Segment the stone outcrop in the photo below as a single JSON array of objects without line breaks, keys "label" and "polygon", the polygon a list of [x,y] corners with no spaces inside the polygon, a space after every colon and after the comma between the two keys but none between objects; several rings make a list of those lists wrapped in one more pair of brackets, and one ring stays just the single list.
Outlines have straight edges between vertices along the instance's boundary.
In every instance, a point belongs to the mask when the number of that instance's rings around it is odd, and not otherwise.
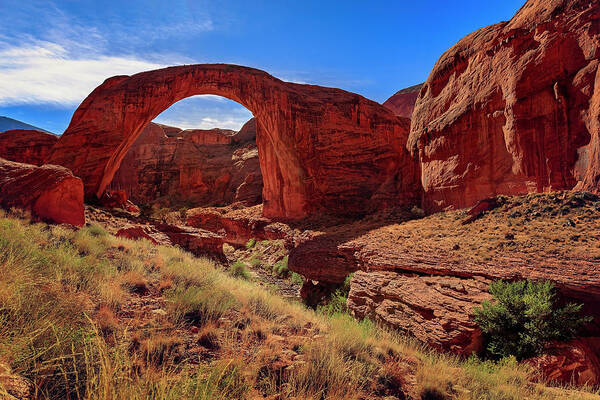
[{"label": "stone outcrop", "polygon": [[414,109],[408,147],[421,161],[421,179],[424,190],[425,208],[430,211],[471,206],[478,200],[500,194],[518,194],[576,188],[598,191],[600,178],[600,96],[598,92],[600,75],[599,63],[600,53],[600,5],[597,1],[579,0],[529,0],[511,20],[483,28],[465,37],[441,56],[421,90]]},{"label": "stone outcrop", "polygon": [[398,91],[383,103],[382,105],[394,112],[398,116],[406,118],[411,118],[415,106],[416,100],[423,85],[424,84],[419,84]]},{"label": "stone outcrop", "polygon": [[208,130],[180,130],[160,124],[150,123],[135,141],[125,156],[111,183],[110,188],[124,191],[129,199],[138,204],[160,203],[165,206],[202,206],[223,205],[238,201],[248,206],[260,203],[262,199],[262,179],[255,140],[256,134],[256,123],[254,119],[246,123],[240,132],[216,129]]},{"label": "stone outcrop", "polygon": [[292,240],[293,235],[291,230],[287,225],[279,223],[274,223],[270,220],[261,216],[261,210],[259,205],[250,209],[237,212],[228,208],[202,208],[189,210],[187,214],[186,225],[216,233],[222,235],[224,242],[237,247],[246,245],[250,239],[263,240],[272,240],[285,239]]},{"label": "stone outcrop", "polygon": [[124,238],[132,240],[139,240],[144,239],[150,241],[152,244],[157,245],[159,244],[157,240],[153,237],[153,232],[149,227],[141,226],[130,226],[132,227],[121,228],[116,232],[115,236]]},{"label": "stone outcrop", "polygon": [[13,207],[32,211],[32,216],[36,219],[54,223],[65,223],[81,227],[85,222],[83,199],[83,183],[66,168],[53,165],[46,165],[39,167],[29,164],[18,163],[0,159],[0,205],[7,210]]},{"label": "stone outcrop", "polygon": [[543,355],[526,360],[526,362],[535,367],[540,372],[543,380],[552,383],[564,385],[570,385],[574,384],[580,386],[586,385],[593,386],[600,384],[600,360],[598,357],[598,349],[600,349],[600,338],[581,338],[567,343],[560,343],[556,342],[549,345]]},{"label": "stone outcrop", "polygon": [[369,272],[358,271],[353,276],[347,304],[357,318],[367,317],[409,333],[421,341],[439,350],[450,351],[460,354],[470,354],[474,351],[478,351],[482,343],[481,332],[471,317],[473,308],[491,297],[487,291],[489,282],[484,279],[465,280],[456,277],[407,275],[393,272]]},{"label": "stone outcrop", "polygon": [[126,154],[145,126],[159,114],[178,100],[198,94],[220,95],[238,102],[249,109],[256,117],[258,155],[264,183],[263,200],[265,216],[283,219],[297,219],[321,213],[338,214],[359,214],[378,207],[393,205],[415,205],[420,199],[418,164],[405,149],[410,120],[399,118],[386,108],[361,96],[338,89],[284,82],[262,71],[240,66],[218,64],[178,66],[126,76],[118,76],[108,79],[88,96],[76,111],[69,126],[54,148],[47,162],[68,167],[84,181],[86,197],[99,197],[108,186]]},{"label": "stone outcrop", "polygon": [[0,157],[5,159],[11,161],[36,165],[42,165],[50,153],[51,149],[58,140],[58,136],[45,132],[36,130],[17,129],[10,130],[0,133]]}]

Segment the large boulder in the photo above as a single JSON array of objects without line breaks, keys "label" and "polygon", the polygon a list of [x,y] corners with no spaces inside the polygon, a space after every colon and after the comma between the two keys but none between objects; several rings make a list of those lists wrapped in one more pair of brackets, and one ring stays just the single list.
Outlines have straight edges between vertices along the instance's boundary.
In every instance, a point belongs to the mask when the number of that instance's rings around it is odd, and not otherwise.
[{"label": "large boulder", "polygon": [[81,227],[85,222],[83,199],[83,184],[81,180],[73,175],[71,171],[63,167],[52,165],[46,165],[39,167],[32,165],[8,161],[0,158],[0,206],[8,210],[13,207],[30,210],[34,218],[52,223],[65,223]]},{"label": "large boulder", "polygon": [[[129,199],[138,204],[146,204],[157,201],[166,206],[186,205],[191,206],[223,205],[238,201],[250,206],[260,203],[262,199],[262,179],[256,145],[253,140],[257,133],[250,128],[257,126],[249,121],[239,133],[229,130],[183,130],[159,124],[151,123],[145,128],[126,154],[110,185],[110,189],[124,191]],[[241,134],[242,140],[237,138]]]},{"label": "large boulder", "polygon": [[10,130],[0,133],[0,156],[6,160],[36,165],[42,165],[50,153],[50,151],[59,138],[55,135],[43,131],[22,129]]},{"label": "large boulder", "polygon": [[519,194],[577,188],[598,191],[600,179],[600,93],[599,46],[600,2],[585,0],[529,0],[511,20],[483,28],[465,37],[441,56],[421,90],[414,109],[408,147],[421,160],[421,179],[425,194],[425,206],[430,212],[451,207],[459,208],[471,206],[478,200],[500,194]]},{"label": "large boulder", "polygon": [[383,207],[402,205],[411,207],[421,200],[418,165],[405,148],[410,121],[398,117],[386,108],[357,94],[338,89],[284,82],[262,71],[241,66],[221,64],[178,66],[126,76],[118,76],[108,79],[88,96],[75,112],[69,126],[54,148],[47,162],[68,167],[84,181],[86,197],[100,197],[112,180],[128,150],[146,126],[163,111],[182,98],[203,94],[221,95],[238,102],[249,109],[256,117],[258,155],[263,178],[263,211],[266,217],[282,219],[301,219],[309,215],[328,214],[357,214]]}]

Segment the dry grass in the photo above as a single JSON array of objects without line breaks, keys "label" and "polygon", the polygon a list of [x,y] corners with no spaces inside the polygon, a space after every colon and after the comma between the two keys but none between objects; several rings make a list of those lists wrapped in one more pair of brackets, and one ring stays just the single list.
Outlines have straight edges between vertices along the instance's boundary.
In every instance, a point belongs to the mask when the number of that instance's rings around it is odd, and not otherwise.
[{"label": "dry grass", "polygon": [[346,315],[321,315],[260,288],[255,283],[230,277],[210,260],[196,258],[176,248],[153,246],[145,241],[135,242],[110,236],[98,225],[75,231],[63,227],[29,223],[27,219],[0,215],[0,363],[8,364],[15,373],[31,380],[38,399],[237,399],[273,396],[283,399],[375,399],[408,394],[416,398],[503,399],[532,399],[595,398],[592,393],[562,389],[550,389],[530,382],[531,371],[510,361],[494,364],[473,360],[463,361],[423,349],[401,335],[378,328],[368,321],[358,322]]}]

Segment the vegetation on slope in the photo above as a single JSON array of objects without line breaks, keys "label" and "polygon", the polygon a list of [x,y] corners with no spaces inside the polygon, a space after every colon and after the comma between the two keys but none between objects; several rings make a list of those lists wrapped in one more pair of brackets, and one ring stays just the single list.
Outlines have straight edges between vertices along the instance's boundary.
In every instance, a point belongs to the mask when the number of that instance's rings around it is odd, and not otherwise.
[{"label": "vegetation on slope", "polygon": [[[263,397],[291,399],[347,399],[406,398],[514,399],[533,398],[561,399],[596,398],[593,394],[564,389],[551,389],[531,382],[532,372],[512,359],[483,363],[474,359],[465,361],[423,350],[402,336],[376,327],[368,321],[358,322],[343,314],[322,315],[272,294],[249,281],[232,277],[211,261],[197,258],[176,248],[155,246],[145,241],[135,242],[109,235],[97,224],[80,230],[30,223],[26,218],[0,214],[0,364],[16,376],[30,380],[33,397],[43,399],[234,399]],[[10,389],[11,381],[0,373],[0,397]]]}]

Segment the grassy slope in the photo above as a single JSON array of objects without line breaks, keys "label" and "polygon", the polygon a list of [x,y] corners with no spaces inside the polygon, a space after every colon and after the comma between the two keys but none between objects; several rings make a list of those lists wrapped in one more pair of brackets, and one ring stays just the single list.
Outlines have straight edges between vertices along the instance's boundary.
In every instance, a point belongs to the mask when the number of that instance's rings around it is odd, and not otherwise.
[{"label": "grassy slope", "polygon": [[[210,261],[196,258],[176,248],[156,247],[145,241],[135,242],[111,236],[96,224],[74,232],[64,227],[29,223],[26,219],[1,214],[0,219],[0,362],[31,381],[38,399],[222,399],[271,397],[306,399],[374,399],[396,394],[399,399],[402,390],[418,398],[501,399],[543,398],[548,399],[599,398],[592,394],[529,383],[532,372],[510,360],[499,364],[465,361],[423,350],[402,336],[379,329],[368,322],[358,322],[344,315],[325,317],[258,287],[255,283],[231,277]],[[0,381],[0,399],[4,392]]]}]

